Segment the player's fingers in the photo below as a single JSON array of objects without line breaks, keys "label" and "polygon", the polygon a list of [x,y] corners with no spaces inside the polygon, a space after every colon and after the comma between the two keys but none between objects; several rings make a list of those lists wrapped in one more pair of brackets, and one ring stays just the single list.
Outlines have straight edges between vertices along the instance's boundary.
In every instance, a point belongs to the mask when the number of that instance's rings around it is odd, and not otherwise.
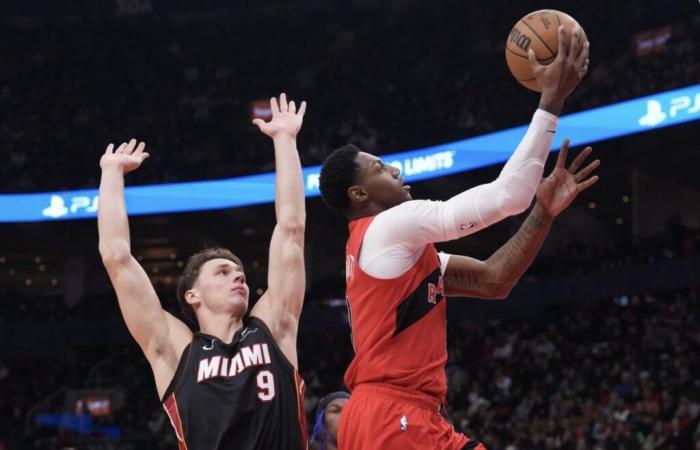
[{"label": "player's fingers", "polygon": [[125,147],[124,152],[126,154],[132,154],[133,152],[137,142],[136,139],[132,138],[129,142],[127,146]]},{"label": "player's fingers", "polygon": [[265,123],[265,121],[259,118],[256,118],[251,122],[259,128],[260,128],[261,130]]},{"label": "player's fingers", "polygon": [[270,107],[273,117],[277,115],[280,111],[278,103],[276,98],[274,97],[273,96],[270,100]]},{"label": "player's fingers", "polygon": [[587,178],[591,173],[595,169],[600,166],[600,160],[596,159],[581,170],[574,176],[574,179],[577,183]]},{"label": "player's fingers", "polygon": [[578,169],[586,158],[590,155],[592,151],[592,147],[586,147],[572,162],[568,169],[568,173],[576,173]]},{"label": "player's fingers", "polygon": [[145,142],[139,142],[139,143],[134,152],[134,154],[140,154],[145,150],[145,146],[146,146]]},{"label": "player's fingers", "polygon": [[557,57],[561,58],[565,58],[568,54],[568,46],[565,31],[564,33],[564,28],[561,24],[558,29],[558,52]]},{"label": "player's fingers", "polygon": [[583,29],[579,27],[576,28],[580,31],[577,34],[577,39],[576,52],[573,56],[577,59],[579,57],[584,48],[585,41]]},{"label": "player's fingers", "polygon": [[150,155],[150,154],[146,152],[143,152],[139,154],[140,158],[141,163],[142,162],[151,156]]},{"label": "player's fingers", "polygon": [[127,145],[128,144],[123,142],[117,149],[115,152],[116,153],[123,153],[125,148],[126,148]]},{"label": "player's fingers", "polygon": [[587,63],[589,57],[590,51],[589,53],[590,45],[589,41],[585,41],[583,45],[582,50],[578,56],[576,62],[578,67],[580,67],[585,64]]},{"label": "player's fingers", "polygon": [[568,153],[568,152],[570,141],[567,137],[563,142],[561,146],[559,154],[557,158],[556,165],[556,167],[559,167],[564,168]]},{"label": "player's fingers", "polygon": [[303,117],[305,113],[307,104],[306,101],[302,101],[298,113],[298,115]]},{"label": "player's fingers", "polygon": [[288,111],[293,114],[296,114],[296,106],[294,101],[290,101]]},{"label": "player's fingers", "polygon": [[595,175],[581,183],[577,184],[577,190],[579,193],[589,188],[595,184],[599,179],[599,175]]},{"label": "player's fingers", "polygon": [[286,95],[285,93],[281,93],[280,96],[280,111],[283,112],[287,112],[288,110],[288,106],[287,102]]},{"label": "player's fingers", "polygon": [[114,145],[113,143],[109,143],[107,147],[105,153],[108,154],[112,154],[114,149]]},{"label": "player's fingers", "polygon": [[528,51],[528,59],[534,75],[536,75],[539,70],[541,69],[541,65],[537,59],[534,50],[530,49]]},{"label": "player's fingers", "polygon": [[586,59],[583,65],[578,71],[578,75],[579,79],[581,79],[585,76],[587,72],[589,67],[588,62]]},{"label": "player's fingers", "polygon": [[579,26],[575,26],[571,33],[571,38],[569,43],[569,47],[567,57],[574,59],[579,56],[578,55],[580,51],[580,33],[581,31]]}]

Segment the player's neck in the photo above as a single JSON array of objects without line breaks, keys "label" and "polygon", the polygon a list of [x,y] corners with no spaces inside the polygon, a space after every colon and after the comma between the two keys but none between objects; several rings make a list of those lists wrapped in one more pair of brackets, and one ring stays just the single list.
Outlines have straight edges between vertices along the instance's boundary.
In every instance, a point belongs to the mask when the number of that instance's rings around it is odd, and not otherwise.
[{"label": "player's neck", "polygon": [[348,221],[356,220],[364,217],[373,216],[377,215],[387,209],[383,207],[375,204],[370,204],[363,208],[351,210],[346,216]]},{"label": "player's neck", "polygon": [[233,316],[219,313],[221,314],[204,314],[199,318],[200,332],[219,338],[223,343],[231,343],[234,335],[243,325],[242,318],[237,316]]}]

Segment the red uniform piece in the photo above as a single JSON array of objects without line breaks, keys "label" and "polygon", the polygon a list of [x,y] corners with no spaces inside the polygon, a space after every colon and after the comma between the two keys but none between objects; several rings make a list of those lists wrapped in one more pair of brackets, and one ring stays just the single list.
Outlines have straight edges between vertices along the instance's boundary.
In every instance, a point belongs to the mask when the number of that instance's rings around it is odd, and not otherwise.
[{"label": "red uniform piece", "polygon": [[446,339],[446,309],[443,279],[437,252],[432,244],[427,245],[421,257],[407,272],[395,279],[377,279],[364,272],[358,265],[360,251],[366,230],[375,217],[371,216],[349,222],[350,234],[346,249],[346,292],[351,321],[355,357],[346,372],[344,379],[352,394],[341,416],[338,439],[338,450],[390,450],[433,449],[446,450],[475,449],[486,450],[481,444],[457,432],[439,413],[440,405],[445,401],[446,388],[445,364],[447,360]]}]

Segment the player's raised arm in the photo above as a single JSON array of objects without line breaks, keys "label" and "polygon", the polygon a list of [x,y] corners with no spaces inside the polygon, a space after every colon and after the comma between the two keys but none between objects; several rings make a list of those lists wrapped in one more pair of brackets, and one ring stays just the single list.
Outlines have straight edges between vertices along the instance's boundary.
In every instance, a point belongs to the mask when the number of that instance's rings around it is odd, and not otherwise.
[{"label": "player's raised arm", "polygon": [[98,225],[100,254],[116,292],[121,312],[130,332],[142,349],[153,369],[159,394],[164,392],[174,373],[180,353],[191,339],[191,332],[181,321],[164,311],[147,275],[131,253],[129,228],[124,197],[124,175],[138,168],[148,156],[143,142],[136,146],[136,140],[132,139],[129,143],[123,143],[114,151],[114,144],[109,144],[100,162],[102,173],[99,191]]},{"label": "player's raised arm", "polygon": [[253,308],[251,314],[262,319],[270,328],[276,341],[286,356],[296,368],[297,364],[296,336],[305,290],[304,243],[305,223],[306,217],[304,191],[301,167],[296,141],[296,137],[301,127],[307,102],[302,102],[297,112],[295,101],[287,102],[286,95],[282,93],[278,102],[275,98],[271,98],[272,119],[268,123],[258,118],[253,122],[265,134],[273,139],[276,165],[275,208],[277,222],[270,242],[268,276],[268,290]]},{"label": "player's raised arm", "polygon": [[[588,42],[583,40],[581,29],[573,30],[573,38],[569,43],[560,29],[559,52],[554,62],[547,66],[542,66],[535,60],[531,62],[542,91],[539,107],[535,113],[525,135],[495,180],[489,183],[474,187],[455,196],[444,202],[408,202],[380,213],[368,230],[363,248],[387,248],[404,247],[409,250],[420,249],[428,243],[448,241],[467,236],[509,217],[524,212],[531,204],[542,178],[544,167],[558,124],[558,116],[566,99],[573,91],[587,71],[588,63]],[[381,233],[374,233],[374,229],[380,229]]]},{"label": "player's raised arm", "polygon": [[445,281],[446,295],[453,296],[492,299],[502,299],[508,296],[511,290],[531,264],[549,232],[553,219],[569,206],[579,193],[587,189],[599,180],[597,176],[588,177],[600,164],[599,160],[595,160],[579,171],[579,167],[590,154],[592,150],[589,146],[581,152],[567,168],[566,161],[568,150],[568,139],[562,146],[556,165],[551,174],[540,183],[537,192],[537,201],[532,211],[514,236],[485,261],[481,261],[464,256],[450,255],[445,273]]}]

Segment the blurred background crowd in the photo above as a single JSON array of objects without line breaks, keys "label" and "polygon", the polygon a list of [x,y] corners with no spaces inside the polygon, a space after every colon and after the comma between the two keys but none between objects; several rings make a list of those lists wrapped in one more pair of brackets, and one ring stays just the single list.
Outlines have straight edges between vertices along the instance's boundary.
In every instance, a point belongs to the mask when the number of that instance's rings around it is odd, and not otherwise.
[{"label": "blurred background crowd", "polygon": [[[107,0],[64,2],[63,7],[10,2],[0,9],[0,193],[15,193],[96,187],[99,179],[98,160],[106,145],[136,136],[147,142],[153,157],[127,182],[137,184],[223,178],[274,170],[271,145],[250,123],[254,109],[282,90],[310,103],[299,145],[303,165],[318,164],[334,148],[350,141],[371,152],[386,153],[438,144],[527,123],[538,100],[513,80],[504,63],[505,36],[518,18],[539,7],[554,7],[573,15],[584,27],[591,42],[591,70],[565,107],[568,113],[697,83],[700,72],[697,44],[700,16],[697,3],[675,0],[663,2],[537,1],[525,7],[502,0],[478,2],[272,0],[260,5],[210,0],[195,6],[180,2]],[[558,220],[542,253],[506,302],[451,300],[448,328],[449,417],[457,429],[478,437],[492,450],[700,449],[700,184],[695,169],[697,124],[596,144],[597,157],[602,158],[601,181]],[[127,332],[97,255],[95,221],[0,225],[0,346],[0,450],[21,449],[142,450],[176,448],[175,436],[157,398],[149,366]],[[308,386],[306,405],[309,421],[320,397],[343,388],[342,375],[353,355],[343,298],[344,224],[315,199],[308,202],[308,293],[300,330],[300,370]],[[132,218],[132,245],[168,309],[177,314],[173,285],[189,252],[210,244],[231,247],[246,263],[254,300],[264,290],[267,244],[274,221],[270,204],[227,211]],[[512,218],[463,242],[442,246],[447,251],[485,258],[512,234],[522,219]],[[418,196],[444,198],[494,177],[499,167],[485,168],[415,185]]]}]

